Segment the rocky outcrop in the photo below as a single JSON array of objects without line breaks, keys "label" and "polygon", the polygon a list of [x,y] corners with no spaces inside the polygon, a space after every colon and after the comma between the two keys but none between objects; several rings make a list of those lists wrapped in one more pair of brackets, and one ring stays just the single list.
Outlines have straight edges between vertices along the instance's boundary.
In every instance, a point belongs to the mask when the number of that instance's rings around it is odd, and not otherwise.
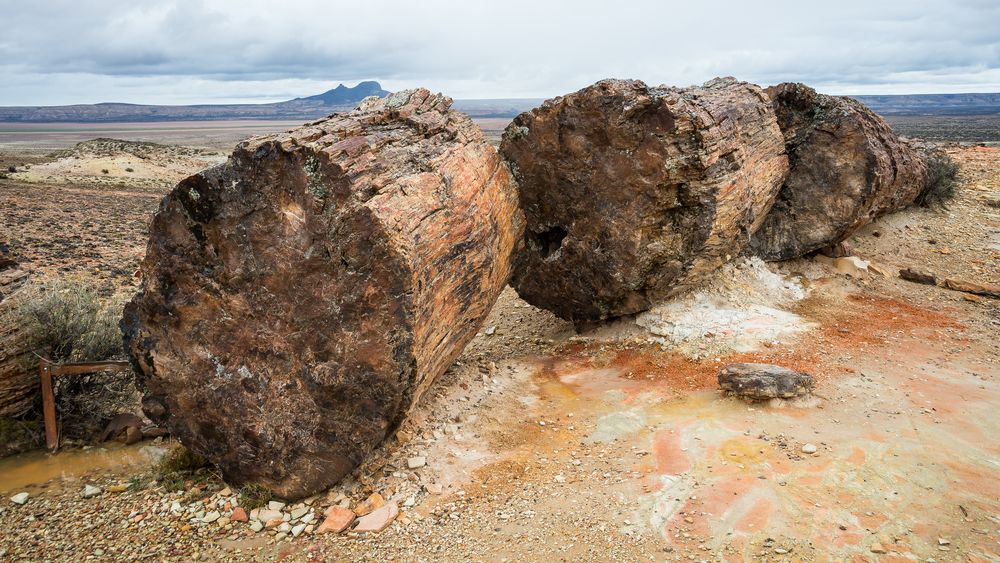
[{"label": "rocky outcrop", "polygon": [[126,347],[146,387],[143,410],[155,422],[164,424],[184,445],[216,464],[229,482],[262,484],[283,498],[300,497],[328,487],[350,471],[395,428],[437,375],[447,369],[474,335],[510,276],[512,250],[522,237],[523,221],[508,168],[468,117],[450,109],[451,99],[418,89],[365,100],[355,111],[333,116],[283,134],[251,139],[238,145],[227,163],[183,180],[163,202],[151,225],[140,293],[128,304],[122,324]]},{"label": "rocky outcrop", "polygon": [[527,223],[526,248],[520,256],[513,284],[525,300],[575,322],[593,321],[639,312],[703,278],[744,248],[769,208],[788,170],[783,140],[768,99],[757,86],[727,78],[688,88],[650,87],[639,81],[605,80],[571,94],[550,100],[530,112],[519,115],[504,133],[501,150],[517,180]]},{"label": "rocky outcrop", "polygon": [[814,381],[811,375],[775,365],[754,363],[739,363],[726,365],[718,374],[718,382],[721,389],[742,398],[752,400],[766,400],[776,398],[792,398],[803,395],[811,391],[814,385]]},{"label": "rocky outcrop", "polygon": [[755,252],[766,260],[784,260],[804,255],[844,240],[857,229],[879,216],[911,205],[924,190],[927,180],[927,168],[922,158],[904,142],[897,137],[883,119],[852,98],[822,95],[802,84],[784,83],[767,89],[785,139],[791,167],[789,175],[764,223],[754,236],[752,245]]},{"label": "rocky outcrop", "polygon": [[20,269],[17,262],[6,245],[0,243],[0,417],[16,417],[22,415],[31,409],[36,396],[41,392],[36,363],[32,367],[30,346],[21,330],[17,312],[19,298],[28,280],[28,273]]}]

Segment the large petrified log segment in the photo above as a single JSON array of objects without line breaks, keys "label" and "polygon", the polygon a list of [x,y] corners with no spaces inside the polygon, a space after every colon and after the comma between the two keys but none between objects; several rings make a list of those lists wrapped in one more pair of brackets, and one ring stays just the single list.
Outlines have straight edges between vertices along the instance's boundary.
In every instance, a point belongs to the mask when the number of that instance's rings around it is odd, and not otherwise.
[{"label": "large petrified log segment", "polygon": [[30,409],[40,391],[37,369],[32,369],[31,362],[30,346],[17,321],[17,308],[25,285],[28,279],[28,274],[20,268],[5,244],[0,243],[0,417],[14,417],[22,415]]},{"label": "large petrified log segment", "polygon": [[785,83],[766,89],[785,137],[791,167],[790,174],[767,218],[753,238],[752,247],[765,260],[784,260],[800,256],[840,242],[874,218],[912,204],[924,188],[927,178],[927,170],[923,159],[894,133],[884,120],[859,102],[851,98],[822,95],[802,84]]},{"label": "large petrified log segment", "polygon": [[166,425],[185,445],[218,465],[229,482],[262,484],[284,498],[295,498],[326,488],[355,467],[398,423],[435,377],[448,368],[474,334],[509,278],[512,249],[521,241],[523,221],[508,168],[466,115],[450,110],[451,99],[419,89],[366,100],[351,113],[336,115],[284,134],[252,139],[239,145],[226,164],[183,180],[163,202],[151,225],[141,291],[128,306],[122,324],[126,345],[148,390],[143,409],[155,421]]},{"label": "large petrified log segment", "polygon": [[788,170],[783,140],[768,99],[758,87],[727,78],[690,88],[649,87],[640,81],[605,80],[572,94],[544,102],[542,106],[518,116],[505,132],[500,150],[518,181],[527,226],[525,251],[519,257],[513,284],[526,301],[579,323],[635,313],[693,283],[742,250],[768,210]]}]

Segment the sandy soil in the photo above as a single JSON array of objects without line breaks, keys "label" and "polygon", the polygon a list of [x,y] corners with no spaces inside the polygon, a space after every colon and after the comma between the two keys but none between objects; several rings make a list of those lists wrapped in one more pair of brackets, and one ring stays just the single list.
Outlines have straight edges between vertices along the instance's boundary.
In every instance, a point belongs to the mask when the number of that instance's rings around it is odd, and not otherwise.
[{"label": "sandy soil", "polygon": [[[437,382],[397,435],[352,477],[316,501],[319,508],[344,495],[356,504],[375,491],[401,504],[402,514],[388,530],[372,535],[308,536],[282,541],[238,527],[195,527],[158,509],[165,497],[154,489],[81,499],[81,481],[107,486],[128,481],[136,469],[97,470],[22,489],[39,498],[20,508],[2,500],[0,558],[80,559],[95,554],[187,560],[195,553],[210,560],[388,560],[845,561],[1000,561],[1000,425],[1000,301],[902,281],[893,273],[908,266],[985,282],[1000,283],[1000,211],[988,203],[1000,193],[1000,148],[949,148],[963,169],[959,197],[944,210],[912,209],[878,221],[855,235],[856,254],[890,274],[839,275],[825,262],[807,259],[766,267],[774,274],[806,289],[801,299],[759,301],[794,316],[806,330],[757,340],[751,347],[713,344],[716,334],[703,334],[689,348],[666,349],[631,319],[584,334],[505,291],[484,327],[453,368]],[[102,276],[103,266],[129,272],[141,254],[145,223],[162,192],[0,181],[1,214],[18,218],[16,229],[5,219],[0,236],[28,242],[16,249],[37,271],[53,276],[66,267]],[[717,369],[731,361],[773,362],[813,373],[818,383],[813,398],[749,404],[717,392]],[[407,459],[424,455],[427,466],[408,470]],[[77,243],[62,242],[74,232],[92,238]],[[729,304],[738,309],[754,306],[756,298]],[[818,446],[815,455],[801,452],[806,443]]]}]

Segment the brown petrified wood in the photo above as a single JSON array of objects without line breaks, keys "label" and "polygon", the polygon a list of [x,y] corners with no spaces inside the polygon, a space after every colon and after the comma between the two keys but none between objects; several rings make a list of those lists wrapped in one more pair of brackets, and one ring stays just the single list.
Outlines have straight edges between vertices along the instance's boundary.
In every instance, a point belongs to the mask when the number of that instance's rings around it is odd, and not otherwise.
[{"label": "brown petrified wood", "polygon": [[823,95],[802,84],[784,83],[767,89],[786,141],[791,171],[764,223],[754,236],[752,245],[756,253],[767,260],[784,260],[804,255],[844,240],[857,229],[879,216],[911,205],[921,193],[927,180],[927,169],[923,158],[897,137],[882,118],[852,98]]},{"label": "brown petrified wood", "polygon": [[578,323],[636,313],[694,283],[743,250],[771,204],[789,169],[783,140],[768,99],[757,86],[727,78],[688,88],[650,87],[637,80],[605,80],[519,115],[505,131],[500,151],[518,182],[527,225],[525,248],[518,261],[513,284],[524,300]]},{"label": "brown petrified wood", "polygon": [[140,292],[128,306],[122,324],[127,348],[147,389],[143,410],[156,422],[166,425],[183,444],[216,464],[229,482],[262,484],[284,498],[302,497],[330,486],[351,470],[395,428],[435,377],[448,368],[473,336],[509,278],[511,253],[522,237],[523,224],[509,170],[468,117],[450,109],[451,99],[421,89],[365,100],[355,111],[330,117],[286,133],[241,142],[227,163],[183,180],[163,202],[152,223]]},{"label": "brown petrified wood", "polygon": [[6,245],[0,243],[0,417],[15,417],[23,414],[31,408],[39,392],[37,369],[37,362],[32,365],[29,345],[17,320],[17,310],[19,299],[28,280],[28,273],[20,269],[16,261]]}]

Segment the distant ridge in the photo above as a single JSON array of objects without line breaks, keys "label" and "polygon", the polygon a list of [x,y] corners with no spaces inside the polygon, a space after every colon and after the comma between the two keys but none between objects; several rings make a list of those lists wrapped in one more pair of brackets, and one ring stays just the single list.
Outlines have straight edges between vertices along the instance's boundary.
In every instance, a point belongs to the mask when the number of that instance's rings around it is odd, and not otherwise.
[{"label": "distant ridge", "polygon": [[119,103],[103,103],[87,105],[0,107],[0,122],[144,122],[198,120],[269,119],[299,119],[308,120],[351,109],[367,96],[383,97],[391,93],[382,89],[379,83],[374,81],[364,81],[352,88],[342,84],[321,94],[280,102],[264,104],[213,104],[168,106]]},{"label": "distant ridge", "polygon": [[903,95],[866,95],[852,96],[878,113],[885,115],[951,115],[955,116],[968,115],[987,115],[1000,113],[1000,93],[960,93],[958,94],[925,94]]}]

